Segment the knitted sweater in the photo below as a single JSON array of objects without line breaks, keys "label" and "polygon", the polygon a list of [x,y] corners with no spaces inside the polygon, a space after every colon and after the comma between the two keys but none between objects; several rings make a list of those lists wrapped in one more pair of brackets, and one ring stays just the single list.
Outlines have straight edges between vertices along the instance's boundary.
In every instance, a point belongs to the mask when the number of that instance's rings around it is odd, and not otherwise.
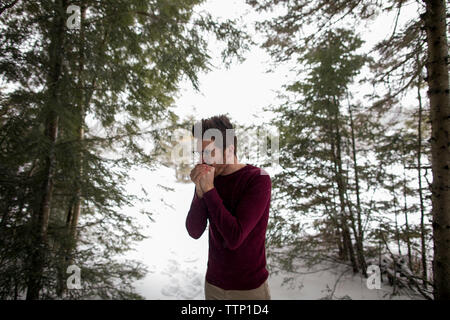
[{"label": "knitted sweater", "polygon": [[247,165],[228,175],[220,175],[214,178],[214,188],[203,194],[200,199],[195,192],[186,220],[186,229],[192,238],[197,239],[202,235],[209,220],[209,248],[206,281],[225,290],[248,290],[257,288],[268,278],[269,274],[266,268],[265,239],[268,220],[271,196],[271,180],[266,171],[250,164]]}]

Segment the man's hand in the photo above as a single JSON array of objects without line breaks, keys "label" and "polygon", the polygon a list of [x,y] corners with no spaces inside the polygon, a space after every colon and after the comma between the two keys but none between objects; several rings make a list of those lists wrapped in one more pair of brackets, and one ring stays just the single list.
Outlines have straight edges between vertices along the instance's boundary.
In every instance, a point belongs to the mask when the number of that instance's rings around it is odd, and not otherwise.
[{"label": "man's hand", "polygon": [[201,186],[199,182],[199,178],[204,174],[206,174],[207,171],[210,166],[203,164],[197,164],[191,172],[190,175],[191,180],[195,183],[197,196],[200,198],[203,196],[204,191]]},{"label": "man's hand", "polygon": [[215,173],[215,168],[211,166],[208,166],[207,171],[205,174],[200,175],[199,180],[199,184],[203,192],[204,193],[205,193],[214,188],[214,182],[213,184]]}]

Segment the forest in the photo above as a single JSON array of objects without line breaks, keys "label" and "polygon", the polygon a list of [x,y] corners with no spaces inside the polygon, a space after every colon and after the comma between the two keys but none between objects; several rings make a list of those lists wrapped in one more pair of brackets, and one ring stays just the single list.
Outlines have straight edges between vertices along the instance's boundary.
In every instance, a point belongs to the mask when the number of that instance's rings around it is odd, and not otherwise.
[{"label": "forest", "polygon": [[[147,299],[135,289],[135,282],[146,278],[149,267],[137,259],[121,259],[136,244],[152,236],[124,209],[140,201],[157,200],[156,189],[136,194],[126,189],[132,170],[145,170],[157,176],[161,166],[171,169],[176,185],[191,185],[189,174],[193,167],[191,159],[173,159],[173,150],[183,144],[191,145],[190,126],[204,114],[182,113],[177,98],[185,87],[201,93],[203,75],[213,71],[213,56],[219,57],[221,68],[228,69],[245,62],[258,47],[271,59],[269,75],[289,68],[289,78],[278,89],[276,99],[261,107],[268,118],[260,121],[230,114],[238,130],[239,158],[271,170],[272,196],[266,246],[271,269],[296,273],[295,259],[300,258],[310,267],[331,263],[366,280],[378,272],[383,282],[389,284],[392,295],[408,296],[413,299],[450,300],[450,123],[448,22],[450,14],[446,0],[235,0],[258,20],[254,23],[221,17],[200,8],[214,0],[44,0],[40,1],[4,0],[0,6],[0,300],[75,299]],[[375,32],[362,28],[378,18],[391,27],[387,37],[368,45]],[[277,144],[256,158],[261,131],[275,132]],[[141,211],[157,229],[158,222],[149,210]],[[226,114],[229,110],[211,108],[214,114]],[[81,275],[81,281],[70,282],[76,274]],[[164,192],[173,192],[168,184]],[[326,298],[334,298],[334,289]]]}]

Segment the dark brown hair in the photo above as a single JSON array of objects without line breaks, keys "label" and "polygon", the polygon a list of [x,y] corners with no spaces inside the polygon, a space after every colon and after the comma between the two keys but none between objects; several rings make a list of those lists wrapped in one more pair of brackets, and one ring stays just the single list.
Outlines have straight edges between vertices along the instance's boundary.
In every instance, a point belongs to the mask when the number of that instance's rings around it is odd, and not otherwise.
[{"label": "dark brown hair", "polygon": [[[203,119],[195,123],[192,127],[191,133],[194,137],[194,128],[201,125],[201,133],[203,138],[204,133],[209,129],[218,129],[222,134],[223,141],[221,146],[219,143],[215,144],[218,148],[225,150],[228,145],[226,145],[227,141],[226,136],[226,129],[234,129],[229,119],[226,115],[221,115],[217,116],[214,116],[207,119]],[[237,151],[237,138],[234,131],[232,135],[234,146],[234,154],[236,157]],[[213,139],[215,141],[214,136]],[[228,144],[231,145],[231,143]]]}]

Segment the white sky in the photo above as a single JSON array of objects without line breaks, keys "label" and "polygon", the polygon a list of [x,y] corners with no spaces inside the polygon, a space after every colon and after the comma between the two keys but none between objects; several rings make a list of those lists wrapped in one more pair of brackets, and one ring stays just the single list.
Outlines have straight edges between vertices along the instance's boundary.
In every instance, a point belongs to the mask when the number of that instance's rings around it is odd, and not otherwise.
[{"label": "white sky", "polygon": [[[196,92],[186,81],[182,84],[179,97],[176,101],[176,112],[181,116],[194,115],[198,118],[204,118],[228,112],[232,118],[241,124],[249,124],[260,121],[254,115],[262,116],[262,108],[276,103],[276,91],[281,89],[282,85],[293,80],[295,75],[289,72],[289,65],[279,65],[273,73],[265,73],[272,61],[269,55],[265,50],[254,46],[246,55],[246,61],[241,64],[234,63],[228,71],[221,64],[219,50],[212,51],[210,55],[214,57],[213,63],[218,68],[210,72],[199,76],[200,92]],[[251,30],[254,22],[262,18],[250,6],[245,4],[244,0],[208,0],[198,11],[203,9],[220,19],[239,19],[241,15],[246,26]],[[368,30],[359,30],[365,43],[362,50],[367,50],[379,41],[388,37],[392,32],[396,11],[390,14],[381,16],[375,21],[368,23]],[[398,29],[408,19],[416,15],[416,5],[408,5],[402,9],[399,19]],[[366,87],[361,94],[369,93],[370,87]],[[263,39],[261,35],[254,35],[256,40]],[[415,103],[413,96],[407,103]],[[343,25],[350,27],[350,23],[344,23]],[[264,17],[270,16],[264,13]],[[213,43],[211,49],[215,48]]]}]

